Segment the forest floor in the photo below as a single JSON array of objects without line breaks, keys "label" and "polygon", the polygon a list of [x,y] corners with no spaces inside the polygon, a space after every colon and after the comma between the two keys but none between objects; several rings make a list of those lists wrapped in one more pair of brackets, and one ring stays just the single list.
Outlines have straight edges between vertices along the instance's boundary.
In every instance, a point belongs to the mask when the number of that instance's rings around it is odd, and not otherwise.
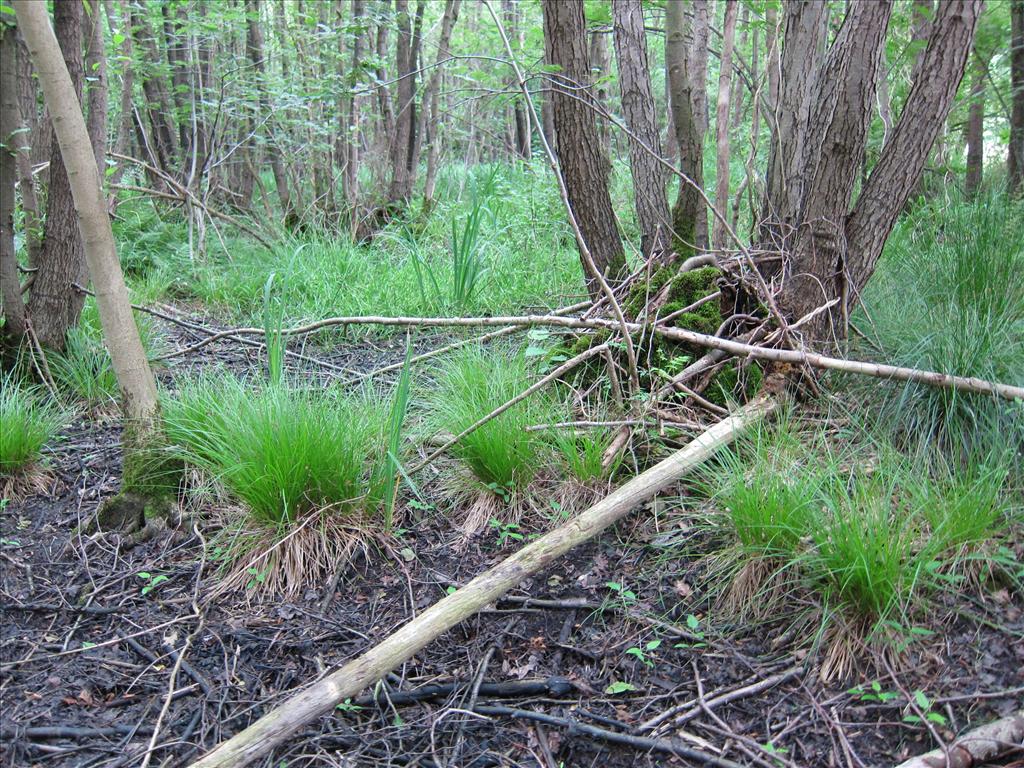
[{"label": "forest floor", "polygon": [[[701,543],[681,504],[669,494],[523,583],[505,598],[442,636],[388,677],[377,698],[350,702],[306,729],[262,764],[278,766],[569,766],[698,765],[694,760],[653,749],[639,736],[688,747],[744,766],[888,766],[1019,707],[1024,694],[1024,597],[1007,589],[945,597],[934,626],[897,655],[894,670],[869,658],[857,659],[858,679],[822,683],[806,627],[794,633],[785,617],[753,624],[744,631],[717,624],[701,576]],[[520,547],[522,542],[489,528],[467,540],[444,515],[408,510],[396,541],[354,556],[330,583],[314,584],[297,599],[250,600],[242,593],[209,596],[218,578],[206,542],[210,532],[188,525],[133,546],[117,537],[72,534],[118,486],[121,460],[117,419],[92,416],[76,420],[50,455],[53,472],[44,492],[6,503],[0,512],[0,752],[4,765],[119,766],[151,765],[183,765],[245,727],[297,689],[372,646],[444,595]],[[403,343],[399,338],[348,343],[316,354],[334,365],[361,372],[402,359]],[[166,367],[160,377],[218,363],[240,372],[263,365],[257,353],[220,341]],[[524,521],[518,535],[526,537],[547,525],[541,520]],[[919,691],[939,718],[922,723]],[[670,710],[675,713],[655,727],[649,722]],[[664,546],[681,538],[692,538],[687,547]],[[545,723],[525,716],[537,713],[555,718]],[[1018,538],[1016,556],[1024,561],[1024,544]],[[190,341],[168,328],[179,346]]]}]

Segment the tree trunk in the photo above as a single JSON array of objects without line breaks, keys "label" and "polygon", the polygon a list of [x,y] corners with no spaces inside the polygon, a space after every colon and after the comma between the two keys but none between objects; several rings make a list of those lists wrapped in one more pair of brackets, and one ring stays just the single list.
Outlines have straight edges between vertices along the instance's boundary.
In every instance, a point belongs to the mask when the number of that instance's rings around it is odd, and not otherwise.
[{"label": "tree trunk", "polygon": [[410,61],[412,32],[408,9],[408,0],[395,0],[395,9],[397,28],[396,63],[396,75],[398,79],[396,91],[394,130],[390,145],[391,181],[388,194],[388,204],[403,206],[410,199],[412,182],[408,161],[409,144],[412,136],[412,121],[414,114],[414,83],[411,76],[412,62]]},{"label": "tree trunk", "polygon": [[915,81],[891,136],[845,224],[846,252],[845,266],[851,301],[856,301],[861,290],[872,274],[885,242],[921,173],[933,144],[944,126],[964,72],[975,29],[983,4],[982,0],[947,0],[939,5],[921,67],[921,76]]},{"label": "tree trunk", "polygon": [[[862,163],[868,130],[873,112],[879,65],[892,8],[892,3],[860,0],[851,4],[844,23],[827,57],[820,78],[800,176],[806,183],[798,219],[800,227],[794,239],[779,304],[793,319],[802,317],[835,297],[847,298],[843,283],[845,251],[843,227]],[[804,332],[814,341],[826,341],[837,327],[840,339],[845,333],[845,308],[833,313],[820,313]]]},{"label": "tree trunk", "polygon": [[611,136],[610,123],[604,116],[608,111],[608,79],[610,68],[610,54],[606,31],[599,29],[595,29],[590,32],[590,81],[592,85],[593,102],[598,109],[597,125],[602,150],[609,159],[611,155]]},{"label": "tree trunk", "polygon": [[422,110],[423,102],[417,103],[415,96],[417,91],[417,73],[422,67],[422,29],[425,6],[424,0],[417,0],[416,12],[412,30],[409,64],[410,77],[413,96],[409,121],[410,134],[407,152],[407,160],[409,175],[408,187],[410,196],[417,176],[420,153],[422,145],[422,133],[419,129],[419,115]]},{"label": "tree trunk", "polygon": [[976,197],[981,188],[983,177],[984,151],[985,72],[985,63],[976,48],[972,58],[971,77],[971,98],[966,133],[967,145],[965,191],[969,198]]},{"label": "tree trunk", "polygon": [[721,52],[716,121],[716,185],[715,204],[719,214],[715,219],[713,226],[712,244],[717,250],[726,247],[726,228],[724,222],[728,221],[729,213],[730,151],[729,136],[729,118],[732,75],[732,60],[738,10],[738,0],[726,0],[722,48]]},{"label": "tree trunk", "polygon": [[87,126],[97,165],[101,174],[101,183],[105,178],[107,143],[108,108],[108,79],[103,24],[98,5],[94,4],[89,12],[84,15],[85,40],[86,44],[85,70],[89,78],[86,91],[87,115]]},{"label": "tree trunk", "polygon": [[[62,58],[61,50],[50,26],[45,4],[29,0],[13,0],[17,21],[26,39],[52,120],[58,144],[66,166],[93,284],[105,340],[121,392],[126,425],[122,441],[125,451],[125,466],[122,486],[123,490],[139,467],[136,462],[160,435],[159,404],[155,382],[138,333],[116,251],[100,177],[74,82]],[[82,5],[75,3],[57,3],[59,20],[62,6],[77,6],[80,14]],[[145,505],[133,511],[135,524],[144,513]]]},{"label": "tree trunk", "polygon": [[[422,115],[420,134],[424,136],[428,146],[427,176],[424,188],[424,205],[428,210],[433,200],[440,143],[438,134],[440,127],[438,117],[438,100],[444,61],[450,57],[449,45],[454,26],[458,19],[461,0],[446,0],[435,65],[428,81],[422,100]],[[414,165],[419,163],[418,156],[414,161]]]},{"label": "tree trunk", "polygon": [[[518,156],[524,160],[529,160],[532,156],[529,117],[521,96],[516,95],[512,104],[514,141],[515,150]],[[518,0],[502,0],[503,21],[510,41],[516,43],[521,51],[522,47],[522,28],[519,21],[519,15]],[[514,83],[510,83],[510,89],[514,88]]]},{"label": "tree trunk", "polygon": [[774,4],[769,4],[766,9],[766,38],[765,42],[768,89],[768,99],[770,111],[774,115],[777,109],[780,89],[781,67],[780,46],[778,36],[778,14]]},{"label": "tree trunk", "polygon": [[[545,54],[547,64],[556,68],[551,77],[553,121],[559,149],[558,160],[567,190],[571,209],[597,269],[613,280],[622,276],[625,270],[625,257],[612,206],[608,187],[610,170],[607,156],[602,152],[593,108],[588,102],[591,98],[586,30],[583,0],[546,0],[543,4]],[[584,265],[591,297],[597,298],[600,290],[597,280],[592,278]]]},{"label": "tree trunk", "polygon": [[134,45],[140,51],[142,58],[141,78],[151,129],[150,141],[153,157],[148,159],[166,172],[174,174],[179,152],[171,102],[166,83],[159,69],[160,56],[153,33],[142,9],[129,5],[130,27]]},{"label": "tree trunk", "polygon": [[629,148],[637,221],[641,234],[641,251],[646,258],[657,252],[665,252],[670,248],[669,215],[665,186],[665,174],[657,159],[662,153],[657,125],[655,105],[651,85],[643,12],[641,0],[619,0],[612,4],[614,30],[614,43],[619,73],[619,82],[623,116],[630,131]]},{"label": "tree trunk", "polygon": [[345,108],[346,122],[344,140],[344,171],[342,181],[345,200],[350,210],[355,208],[358,202],[359,194],[358,172],[360,155],[359,148],[359,106],[356,91],[361,82],[361,70],[363,54],[363,42],[366,30],[367,18],[365,11],[365,0],[354,0],[352,8],[353,23],[354,29],[352,43],[351,62],[347,87],[348,92]]},{"label": "tree trunk", "polygon": [[807,134],[816,105],[816,97],[827,28],[827,4],[811,0],[795,0],[785,6],[785,29],[781,58],[781,78],[777,99],[773,101],[774,107],[771,130],[772,136],[766,181],[767,187],[759,237],[763,246],[784,252],[798,225],[804,187],[808,180],[802,177],[801,170],[807,150]]},{"label": "tree trunk", "polygon": [[911,46],[914,52],[914,56],[910,80],[912,86],[919,78],[924,55],[931,29],[932,19],[934,12],[934,5],[933,0],[914,0],[912,7],[911,34]]},{"label": "tree trunk", "polygon": [[297,223],[298,218],[291,202],[287,174],[277,141],[275,128],[277,123],[273,117],[274,109],[270,102],[269,91],[266,82],[266,68],[264,58],[264,44],[262,30],[260,24],[260,7],[259,0],[246,0],[247,18],[247,53],[256,73],[259,98],[259,111],[267,120],[271,135],[265,149],[270,161],[285,227],[291,230]]},{"label": "tree trunk", "polygon": [[47,124],[45,132],[39,130],[35,82],[27,49],[15,27],[14,35],[16,62],[15,80],[17,97],[11,108],[18,108],[19,131],[11,138],[16,148],[16,160],[18,183],[21,200],[28,265],[32,268],[38,266],[42,245],[42,224],[32,159],[36,148],[31,141],[44,132],[47,138],[39,143],[49,143],[50,128]]},{"label": "tree trunk", "polygon": [[[84,297],[73,288],[74,283],[85,285],[89,276],[77,221],[71,187],[58,144],[53,109],[47,102],[54,133],[51,139],[50,180],[47,196],[47,210],[42,249],[30,296],[29,313],[40,344],[62,350],[67,330],[76,325],[84,303]],[[55,3],[54,25],[79,108],[83,85],[82,37],[83,5],[78,0]],[[39,64],[33,56],[36,73],[42,79]],[[27,43],[31,46],[27,31],[23,30]]]},{"label": "tree trunk", "polygon": [[1011,0],[1011,73],[1012,107],[1008,153],[1008,188],[1011,195],[1019,195],[1024,193],[1024,0]]},{"label": "tree trunk", "polygon": [[21,146],[21,141],[16,141],[15,132],[21,129],[20,124],[16,78],[17,58],[16,28],[5,23],[0,23],[0,300],[5,334],[15,339],[20,339],[26,330],[24,301],[21,294],[14,240],[15,181],[18,175],[15,148]]},{"label": "tree trunk", "polygon": [[181,118],[188,113],[187,95],[188,91],[188,70],[185,46],[183,42],[185,21],[186,4],[182,2],[173,3],[169,0],[164,0],[161,9],[163,20],[163,28],[166,54],[171,76],[171,95],[175,109],[175,116],[173,121],[178,127],[179,145],[183,151],[189,146],[189,134],[186,121]]},{"label": "tree trunk", "polygon": [[[104,0],[104,7],[109,27],[113,33],[121,33],[121,46],[118,52],[121,62],[119,69],[121,76],[121,85],[119,101],[120,113],[114,147],[116,153],[130,155],[131,130],[133,110],[132,92],[134,87],[131,36],[127,27],[129,23],[127,13],[123,11],[118,21],[114,8],[114,0]],[[112,173],[109,180],[111,185],[119,184],[126,168],[121,160],[115,160]],[[111,211],[116,210],[117,198],[116,193],[112,193],[107,202]]]},{"label": "tree trunk", "polygon": [[[709,102],[707,90],[707,71],[710,46],[711,14],[711,0],[693,0],[693,21],[691,31],[691,44],[688,54],[690,62],[689,74],[693,112],[699,138],[699,153],[695,161],[701,166],[701,185],[703,186],[704,143],[709,127]],[[707,206],[702,204],[697,207],[695,241],[698,249],[704,251],[709,247]]]},{"label": "tree trunk", "polygon": [[704,204],[698,189],[703,187],[702,139],[694,109],[694,99],[692,95],[692,78],[689,71],[690,62],[687,53],[684,9],[682,0],[667,0],[665,20],[665,56],[670,95],[670,106],[681,171],[690,181],[680,181],[677,197],[671,213],[673,250],[685,258],[699,248],[697,231],[699,220],[698,214]]}]

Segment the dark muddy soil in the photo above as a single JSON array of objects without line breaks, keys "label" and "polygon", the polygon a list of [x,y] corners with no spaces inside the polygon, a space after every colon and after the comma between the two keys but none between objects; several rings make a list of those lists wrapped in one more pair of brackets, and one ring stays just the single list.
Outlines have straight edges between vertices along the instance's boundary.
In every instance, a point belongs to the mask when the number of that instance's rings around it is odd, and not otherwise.
[{"label": "dark muddy soil", "polygon": [[[824,686],[807,636],[785,637],[787,621],[768,622],[742,634],[718,625],[699,586],[702,565],[660,545],[667,529],[682,530],[686,517],[671,498],[659,502],[656,525],[648,508],[524,583],[508,597],[447,633],[389,676],[376,695],[346,704],[298,734],[263,766],[590,766],[699,765],[699,760],[670,753],[673,743],[744,766],[887,766],[1019,707],[1024,696],[1024,599],[998,584],[966,592],[944,612],[949,617],[903,651],[897,676],[868,658],[859,660],[860,677]],[[519,541],[500,542],[491,528],[466,541],[445,513],[408,510],[397,542],[353,558],[330,591],[327,582],[312,584],[298,600],[250,600],[243,594],[207,599],[218,572],[204,558],[204,542],[214,533],[200,521],[134,546],[116,537],[72,533],[118,485],[121,464],[117,423],[85,417],[68,430],[49,458],[54,473],[49,492],[5,503],[0,514],[0,731],[4,766],[140,766],[182,766],[245,727],[297,689],[370,647],[455,587],[514,551]],[[336,366],[362,372],[402,358],[404,338],[306,351]],[[258,354],[220,341],[168,366],[161,378],[218,362],[238,372],[262,365]],[[922,690],[945,721],[922,726],[907,700]],[[671,710],[667,728],[644,729],[643,724]],[[540,517],[519,529],[526,536],[551,524]],[[451,341],[438,335],[418,346],[416,352]],[[513,681],[534,681],[528,691],[500,688]],[[875,681],[880,697],[848,692],[858,683],[870,694]],[[349,374],[320,367],[325,379]],[[655,738],[663,752],[638,737]],[[180,332],[173,343],[190,343]]]}]

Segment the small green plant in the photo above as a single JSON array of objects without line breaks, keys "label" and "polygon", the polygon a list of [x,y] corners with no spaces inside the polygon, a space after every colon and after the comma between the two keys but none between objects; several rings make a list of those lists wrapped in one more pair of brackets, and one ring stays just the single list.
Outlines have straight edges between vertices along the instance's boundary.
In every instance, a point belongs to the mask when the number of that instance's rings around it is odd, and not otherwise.
[{"label": "small green plant", "polygon": [[614,681],[605,688],[605,693],[611,695],[615,695],[638,690],[635,686],[627,682],[621,681]]},{"label": "small green plant", "polygon": [[948,722],[945,716],[937,712],[932,711],[932,702],[923,691],[918,690],[913,693],[913,700],[920,714],[909,712],[903,715],[903,721],[912,724],[919,724],[923,721],[921,715],[929,722],[942,726],[946,726]]},{"label": "small green plant", "polygon": [[519,526],[511,523],[505,523],[493,517],[490,521],[490,526],[496,530],[497,534],[497,542],[499,546],[503,546],[509,541],[523,541],[524,535],[519,532]]},{"label": "small green plant", "polygon": [[157,589],[161,584],[169,580],[169,576],[162,574],[154,574],[145,571],[137,573],[137,577],[145,583],[141,589],[141,593],[144,597]]},{"label": "small green plant", "polygon": [[610,590],[617,595],[624,605],[635,603],[637,599],[637,594],[621,583],[613,581],[609,581],[604,585]]},{"label": "small green plant", "polygon": [[655,668],[655,662],[647,655],[660,648],[662,641],[659,639],[655,639],[644,644],[643,648],[636,646],[630,648],[625,651],[626,655],[631,655],[636,658],[648,668]]},{"label": "small green plant", "polygon": [[868,689],[861,685],[856,686],[848,690],[847,693],[862,702],[874,702],[885,703],[899,698],[899,694],[891,691],[885,691],[878,680],[872,681]]},{"label": "small green plant", "polygon": [[15,378],[12,371],[0,376],[0,477],[11,476],[40,463],[42,447],[53,441],[63,420],[63,415],[60,409],[47,400],[45,393],[37,388],[22,385]]}]

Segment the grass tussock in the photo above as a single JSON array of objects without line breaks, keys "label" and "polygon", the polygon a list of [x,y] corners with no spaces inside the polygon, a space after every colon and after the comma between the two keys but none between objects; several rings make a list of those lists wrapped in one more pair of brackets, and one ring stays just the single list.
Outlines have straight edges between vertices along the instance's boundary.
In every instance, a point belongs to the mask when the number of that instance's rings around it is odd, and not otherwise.
[{"label": "grass tussock", "polygon": [[[898,223],[864,295],[864,305],[854,320],[873,346],[862,353],[901,365],[1014,384],[1024,382],[1024,280],[1020,279],[1024,268],[1024,205],[1000,194],[972,201],[941,199],[923,207]],[[904,442],[938,442],[952,457],[974,452],[994,442],[1019,446],[1024,440],[1024,413],[1019,404],[933,387],[914,385],[878,386],[876,381],[867,397],[880,405],[879,417]],[[866,382],[851,382],[852,387],[867,387]]]},{"label": "grass tussock", "polygon": [[285,383],[248,384],[225,375],[188,382],[164,407],[168,438],[181,449],[185,459],[217,481],[229,501],[236,524],[227,528],[222,545],[229,568],[228,585],[294,593],[337,564],[339,558],[368,535],[389,530],[396,486],[393,455],[400,452],[400,442],[394,438],[394,414],[384,399],[370,391],[348,394],[332,391],[306,392]]},{"label": "grass tussock", "polygon": [[37,388],[23,385],[10,372],[0,376],[0,489],[3,497],[12,496],[26,490],[43,488],[46,472],[42,457],[43,448],[54,441],[57,432],[64,420],[63,411],[49,400],[46,393]]},{"label": "grass tussock", "polygon": [[935,606],[934,599],[942,590],[958,589],[991,566],[987,558],[1009,534],[1013,515],[1003,493],[1008,473],[1006,462],[979,463],[955,473],[940,453],[908,456],[881,442],[830,450],[821,436],[800,430],[785,418],[778,427],[766,427],[725,455],[705,480],[702,489],[709,497],[712,510],[708,526],[723,542],[721,549],[707,557],[712,588],[719,596],[719,609],[741,618],[767,618],[809,603],[817,605],[827,643],[822,672],[827,677],[841,677],[851,669],[852,654],[861,642],[883,647],[895,629],[908,627]]}]

